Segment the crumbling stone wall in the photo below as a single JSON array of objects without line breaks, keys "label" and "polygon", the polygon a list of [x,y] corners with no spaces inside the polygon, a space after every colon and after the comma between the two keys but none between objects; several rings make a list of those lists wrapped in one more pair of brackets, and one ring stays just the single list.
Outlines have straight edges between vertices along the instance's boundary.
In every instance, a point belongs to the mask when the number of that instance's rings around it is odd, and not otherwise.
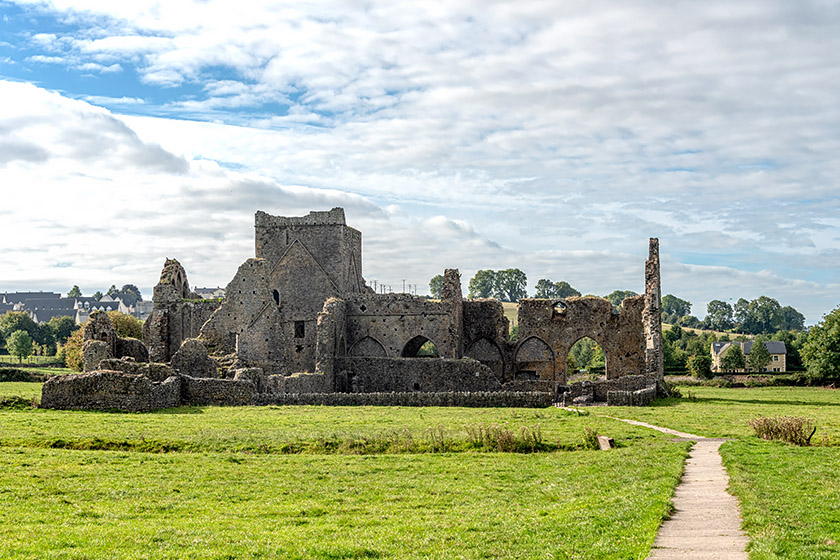
[{"label": "crumbling stone wall", "polygon": [[520,340],[514,355],[518,370],[535,371],[539,379],[566,382],[566,359],[571,348],[580,338],[588,337],[596,341],[604,350],[606,362],[606,378],[610,379],[645,371],[645,360],[642,321],[643,295],[625,299],[617,314],[608,300],[594,297],[574,297],[563,300],[529,299],[520,300],[518,315]]},{"label": "crumbling stone wall", "polygon": [[646,262],[645,269],[645,285],[643,321],[645,352],[645,372],[650,376],[662,381],[664,377],[664,360],[661,321],[661,295],[659,249],[659,239],[650,237],[649,244],[649,257]]},{"label": "crumbling stone wall", "polygon": [[178,350],[185,339],[197,337],[202,327],[219,306],[218,300],[203,300],[189,288],[186,272],[176,259],[166,259],[158,284],[154,287],[154,309],[145,322],[143,331],[144,341],[149,350],[150,360],[157,362],[168,362]]},{"label": "crumbling stone wall", "polygon": [[179,377],[171,377],[162,382],[154,382],[144,375],[135,375],[114,371],[98,371],[84,374],[51,377],[43,386],[40,406],[44,408],[63,409],[100,410],[120,410],[134,412],[141,412],[178,406],[181,401],[181,381]]},{"label": "crumbling stone wall", "polygon": [[135,339],[118,337],[110,317],[104,311],[94,311],[90,316],[84,327],[83,336],[84,343],[82,349],[83,371],[90,372],[99,369],[102,361],[111,358],[129,357],[139,362],[147,362],[149,357],[148,350],[142,342]]},{"label": "crumbling stone wall", "polygon": [[336,377],[344,380],[343,385],[349,388],[349,392],[410,392],[415,391],[428,392],[451,391],[497,391],[501,389],[501,385],[488,367],[472,359],[461,360],[426,358],[413,359],[405,358],[357,357],[349,357],[336,360],[337,373]]}]

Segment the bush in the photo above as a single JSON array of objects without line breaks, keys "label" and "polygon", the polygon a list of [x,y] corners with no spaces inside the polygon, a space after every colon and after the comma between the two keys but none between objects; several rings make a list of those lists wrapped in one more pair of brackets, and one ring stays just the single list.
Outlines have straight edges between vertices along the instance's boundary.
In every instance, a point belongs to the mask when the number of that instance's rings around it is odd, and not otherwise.
[{"label": "bush", "polygon": [[687,364],[688,369],[692,376],[699,378],[709,379],[713,376],[711,369],[712,361],[710,356],[705,354],[693,355],[688,359]]},{"label": "bush", "polygon": [[0,368],[0,382],[30,382],[30,374],[24,370],[16,368]]},{"label": "bush", "polygon": [[598,442],[598,434],[596,430],[588,427],[586,427],[583,432],[582,441],[583,447],[586,449],[600,449]]},{"label": "bush", "polygon": [[110,311],[106,313],[110,318],[117,336],[121,338],[133,338],[142,340],[143,336],[142,330],[144,325],[140,320],[132,316],[124,314],[118,311]]},{"label": "bush", "polygon": [[814,420],[801,417],[793,417],[781,416],[779,417],[760,417],[752,420],[748,423],[753,429],[758,437],[767,440],[776,440],[783,441],[800,446],[806,446],[810,445],[810,441],[816,430]]},{"label": "bush", "polygon": [[65,366],[76,371],[82,371],[83,367],[82,351],[83,339],[83,329],[78,329],[68,339],[63,348]]}]

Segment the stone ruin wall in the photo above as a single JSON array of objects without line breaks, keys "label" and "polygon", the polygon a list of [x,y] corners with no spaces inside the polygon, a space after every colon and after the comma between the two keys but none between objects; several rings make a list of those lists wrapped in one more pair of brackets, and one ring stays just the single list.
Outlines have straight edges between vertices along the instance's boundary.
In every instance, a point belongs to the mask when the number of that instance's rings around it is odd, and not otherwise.
[{"label": "stone ruin wall", "polygon": [[[495,300],[463,300],[458,270],[446,270],[439,303],[405,294],[377,295],[365,285],[361,273],[361,234],[345,225],[341,208],[295,218],[274,217],[258,211],[255,223],[257,256],[240,265],[222,301],[199,301],[190,290],[185,271],[177,261],[167,259],[154,295],[154,312],[143,328],[149,355],[141,343],[112,336],[102,322],[91,321],[87,338],[88,370],[97,367],[112,373],[51,386],[46,403],[81,408],[123,403],[115,408],[146,410],[141,401],[160,404],[165,394],[170,401],[177,381],[178,402],[188,404],[244,404],[266,400],[265,395],[360,393],[467,391],[486,392],[537,391],[553,395],[566,390],[566,357],[574,342],[587,335],[604,348],[608,381],[591,393],[598,399],[621,377],[634,387],[631,375],[641,373],[662,380],[662,366],[658,240],[651,239],[644,295],[626,299],[617,313],[605,299],[589,297],[558,300],[523,299],[519,306],[519,341],[511,342],[502,304]],[[636,402],[648,397],[635,394],[648,388],[628,390],[621,383],[612,392],[613,398]],[[412,357],[426,340],[433,342],[439,353],[439,359]],[[126,391],[146,396],[135,402],[126,397]],[[111,391],[116,395],[111,402],[100,396]],[[135,376],[121,381],[113,375]],[[217,359],[209,358],[205,346]]]}]

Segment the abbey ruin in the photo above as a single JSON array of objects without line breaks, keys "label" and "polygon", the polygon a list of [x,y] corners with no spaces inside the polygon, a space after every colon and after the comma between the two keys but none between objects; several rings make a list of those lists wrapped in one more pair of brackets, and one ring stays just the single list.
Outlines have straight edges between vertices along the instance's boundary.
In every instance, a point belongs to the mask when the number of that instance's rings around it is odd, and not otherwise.
[{"label": "abbey ruin", "polygon": [[[545,405],[559,401],[580,403],[645,404],[664,390],[661,323],[658,239],[651,239],[645,270],[645,294],[626,299],[617,311],[603,298],[581,297],[558,300],[520,299],[518,311],[519,337],[512,341],[501,302],[492,299],[464,300],[458,270],[445,270],[440,302],[406,294],[375,294],[362,277],[362,233],[346,225],[344,210],[336,208],[299,217],[279,217],[257,211],[255,221],[255,255],[240,266],[221,300],[200,300],[190,289],[186,273],[177,261],[167,259],[154,293],[154,310],[144,326],[144,343],[116,338],[105,314],[94,317],[85,326],[84,374],[48,381],[43,389],[42,407],[147,410],[184,404],[353,403],[388,404]],[[606,380],[567,384],[566,360],[572,345],[583,337],[590,337],[603,347],[606,363]],[[439,356],[419,357],[422,346],[431,341]]]}]

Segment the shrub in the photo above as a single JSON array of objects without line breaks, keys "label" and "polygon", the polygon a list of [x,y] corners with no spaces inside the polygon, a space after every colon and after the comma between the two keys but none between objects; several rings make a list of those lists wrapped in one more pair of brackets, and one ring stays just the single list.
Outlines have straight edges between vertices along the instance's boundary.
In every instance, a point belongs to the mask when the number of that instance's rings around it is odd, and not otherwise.
[{"label": "shrub", "polygon": [[767,440],[775,440],[784,441],[795,445],[804,446],[810,445],[810,441],[816,430],[814,420],[801,417],[793,417],[781,416],[779,417],[760,417],[752,420],[748,423],[753,429],[758,437]]},{"label": "shrub", "polygon": [[0,382],[30,382],[30,374],[22,369],[14,368],[0,368]]},{"label": "shrub", "polygon": [[123,338],[133,338],[143,340],[143,322],[132,316],[124,314],[118,311],[110,311],[106,313],[110,318],[117,336]]},{"label": "shrub", "polygon": [[82,371],[83,367],[82,353],[83,337],[83,329],[80,329],[73,332],[63,347],[65,366],[76,371]]},{"label": "shrub", "polygon": [[583,432],[582,441],[583,447],[586,449],[599,449],[600,447],[598,443],[598,434],[596,430],[588,427],[586,427]]},{"label": "shrub", "polygon": [[709,379],[713,376],[711,369],[712,361],[710,356],[705,354],[693,355],[688,359],[687,364],[688,369],[693,377]]}]

